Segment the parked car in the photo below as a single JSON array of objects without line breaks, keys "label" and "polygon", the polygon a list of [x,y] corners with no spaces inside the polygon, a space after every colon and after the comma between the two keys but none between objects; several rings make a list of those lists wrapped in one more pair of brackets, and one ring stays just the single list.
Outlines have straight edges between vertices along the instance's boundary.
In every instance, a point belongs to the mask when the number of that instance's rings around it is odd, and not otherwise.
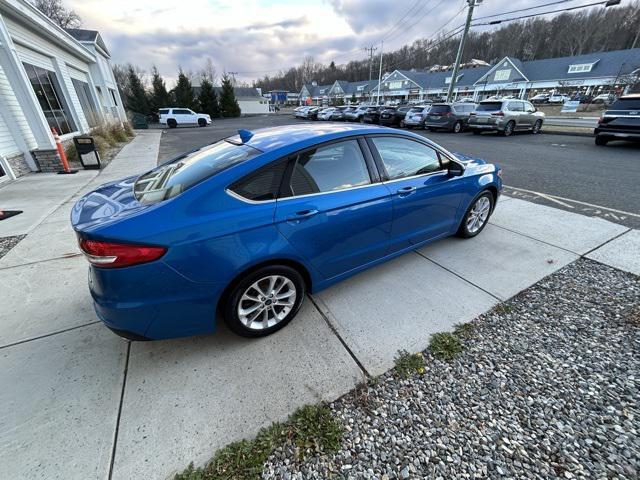
[{"label": "parked car", "polygon": [[318,113],[320,112],[321,108],[322,107],[316,106],[312,106],[307,109],[305,113],[305,118],[309,120],[318,120]]},{"label": "parked car", "polygon": [[540,104],[549,103],[550,94],[544,93],[540,93],[530,98],[530,101],[535,104]]},{"label": "parked car", "polygon": [[640,94],[631,94],[622,96],[611,105],[603,114],[600,118],[597,126],[594,131],[596,145],[603,146],[613,140],[640,140]]},{"label": "parked car", "polygon": [[593,98],[593,96],[582,93],[578,93],[570,99],[574,101],[578,101],[582,104],[587,104],[592,102]]},{"label": "parked car", "polygon": [[402,105],[395,107],[386,107],[381,110],[379,124],[387,126],[400,126],[404,119],[404,118],[411,107],[407,105]]},{"label": "parked car", "polygon": [[418,106],[415,106],[408,110],[403,121],[401,125],[406,128],[411,129],[415,127],[423,127],[425,118],[431,107],[430,105],[422,105]]},{"label": "parked car", "polygon": [[611,104],[616,101],[616,96],[612,93],[604,93],[594,97],[592,100],[592,103],[596,103]]},{"label": "parked car", "polygon": [[336,121],[340,121],[344,120],[344,115],[345,111],[350,107],[347,106],[337,106],[339,107],[335,107],[335,109],[331,117],[331,120]]},{"label": "parked car", "polygon": [[367,105],[361,105],[353,110],[349,110],[345,112],[344,116],[345,120],[354,122],[363,122],[364,112],[370,107]]},{"label": "parked car", "polygon": [[569,100],[569,96],[563,94],[559,94],[555,93],[549,96],[548,101],[549,104],[563,104],[566,102],[565,101]]},{"label": "parked car", "polygon": [[297,118],[302,118],[300,119],[306,118],[306,114],[307,110],[311,107],[307,106],[302,106],[295,109],[294,110],[294,117]]},{"label": "parked car", "polygon": [[470,113],[468,128],[475,134],[479,134],[485,131],[496,131],[505,136],[509,136],[516,131],[528,130],[535,134],[539,133],[542,127],[545,116],[543,112],[538,111],[530,102],[522,100],[502,100],[498,101],[483,101],[479,103],[474,111]]},{"label": "parked car", "polygon": [[379,123],[380,115],[380,110],[384,107],[375,106],[371,106],[367,108],[363,116],[363,123],[370,123],[375,124]]},{"label": "parked car", "polygon": [[327,121],[332,119],[331,117],[335,111],[335,107],[330,107],[322,109],[318,112],[317,117],[318,120],[325,120]]},{"label": "parked car", "polygon": [[109,183],[82,197],[73,207],[70,220],[89,263],[89,287],[99,319],[118,334],[132,339],[162,339],[213,332],[220,316],[234,333],[249,337],[266,336],[282,328],[295,317],[308,293],[315,293],[356,273],[446,236],[474,237],[486,226],[503,186],[499,166],[457,155],[418,135],[395,129],[357,125],[302,124],[246,131],[165,163],[143,174]]},{"label": "parked car", "polygon": [[462,97],[458,99],[457,99],[455,103],[475,103],[475,100],[470,96],[466,97]]},{"label": "parked car", "polygon": [[207,114],[193,112],[191,109],[185,108],[163,108],[158,110],[159,122],[166,125],[170,128],[175,128],[179,125],[197,125],[201,127],[204,127],[212,123],[210,116]]},{"label": "parked car", "polygon": [[423,123],[424,129],[444,129],[455,133],[459,133],[466,129],[470,114],[476,109],[476,104],[470,103],[456,103],[452,104],[446,103],[432,104],[427,114]]}]

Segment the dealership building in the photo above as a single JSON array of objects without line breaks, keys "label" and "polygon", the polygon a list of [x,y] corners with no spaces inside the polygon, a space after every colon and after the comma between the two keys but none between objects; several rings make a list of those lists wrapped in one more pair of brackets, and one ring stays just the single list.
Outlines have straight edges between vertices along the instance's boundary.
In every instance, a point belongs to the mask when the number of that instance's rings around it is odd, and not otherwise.
[{"label": "dealership building", "polygon": [[74,29],[67,30],[60,28],[26,0],[1,0],[0,5],[0,181],[37,171],[59,171],[61,167],[52,131],[54,127],[64,142],[79,134],[86,133],[99,124],[126,121],[126,116],[113,74],[108,50],[98,31]]},{"label": "dealership building", "polygon": [[[454,94],[456,98],[467,97],[479,100],[495,95],[513,95],[524,99],[541,92],[554,91],[562,93],[572,93],[579,92],[592,95],[618,89],[622,86],[630,83],[640,75],[640,48],[623,50],[592,53],[583,55],[530,61],[524,61],[511,57],[506,57],[492,65],[479,63],[473,67],[459,69]],[[445,97],[452,79],[452,69],[435,68],[431,70],[395,70],[384,76],[379,88],[377,81],[351,82],[337,81],[330,85],[305,84],[300,93],[300,104],[327,104],[340,100],[347,103],[355,97],[356,101],[380,98],[380,102],[403,102]]]}]

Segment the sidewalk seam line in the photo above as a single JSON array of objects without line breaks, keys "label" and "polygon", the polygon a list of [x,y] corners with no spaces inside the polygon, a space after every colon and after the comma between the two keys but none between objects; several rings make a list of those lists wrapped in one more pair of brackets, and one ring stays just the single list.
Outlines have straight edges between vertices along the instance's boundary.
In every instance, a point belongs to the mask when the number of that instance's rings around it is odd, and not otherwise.
[{"label": "sidewalk seam line", "polygon": [[504,300],[491,292],[465,278],[461,275],[426,256],[417,250],[413,251],[419,255],[419,256],[441,268],[450,273],[461,279],[472,286],[480,290],[494,298],[500,302],[504,302]]},{"label": "sidewalk seam line", "polygon": [[71,258],[75,258],[83,255],[81,252],[72,254],[56,257],[45,259],[34,261],[16,265],[0,266],[0,270],[7,270],[13,268],[28,266],[51,261],[64,259]]},{"label": "sidewalk seam line", "polygon": [[22,340],[17,341],[9,344],[4,345],[0,345],[0,350],[11,347],[53,336],[75,330],[81,328],[101,323],[100,319],[95,321],[84,324],[71,327],[53,332],[30,338]]},{"label": "sidewalk seam line", "polygon": [[[491,225],[497,227],[515,234],[519,235],[555,248],[557,248],[581,257],[582,255],[579,253],[566,248],[548,242],[532,236],[518,231],[513,230],[509,228],[490,222],[488,223]],[[629,227],[624,227],[627,228]]]},{"label": "sidewalk seam line", "polygon": [[338,339],[344,348],[354,361],[360,370],[362,371],[366,378],[371,378],[371,375],[345,341],[322,309],[321,309],[316,300],[312,295],[309,294],[307,295],[311,302],[324,320],[327,325],[332,332]]},{"label": "sidewalk seam line", "polygon": [[123,372],[123,379],[121,392],[114,434],[108,475],[108,479],[111,480],[113,473],[119,431],[119,427],[121,419],[122,409],[128,373],[129,360],[130,360],[131,341],[127,341],[127,346],[124,369]]},{"label": "sidewalk seam line", "polygon": [[581,256],[586,258],[587,256],[588,255],[596,250],[601,248],[611,242],[630,232],[633,229],[629,228],[627,230],[606,241],[600,245],[595,247],[584,254]]}]

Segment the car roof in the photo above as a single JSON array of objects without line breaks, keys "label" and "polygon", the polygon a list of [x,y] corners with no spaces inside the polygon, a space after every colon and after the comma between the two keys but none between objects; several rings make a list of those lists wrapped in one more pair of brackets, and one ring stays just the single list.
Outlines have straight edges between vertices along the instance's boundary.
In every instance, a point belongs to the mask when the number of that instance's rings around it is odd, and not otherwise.
[{"label": "car roof", "polygon": [[[386,133],[401,134],[398,130],[374,125],[314,123],[310,124],[288,125],[259,129],[252,131],[252,137],[245,144],[266,153],[283,147],[305,142],[312,139],[319,143],[345,136],[361,134]],[[229,138],[233,143],[241,143],[240,135],[236,135]]]}]

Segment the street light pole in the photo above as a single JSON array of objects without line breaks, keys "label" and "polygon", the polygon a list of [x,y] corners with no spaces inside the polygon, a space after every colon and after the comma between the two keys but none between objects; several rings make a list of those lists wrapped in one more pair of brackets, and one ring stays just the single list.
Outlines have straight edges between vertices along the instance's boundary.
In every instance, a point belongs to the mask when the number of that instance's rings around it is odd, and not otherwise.
[{"label": "street light pole", "polygon": [[447,96],[447,103],[452,100],[454,90],[461,61],[466,40],[472,19],[474,7],[482,0],[467,0],[468,6],[468,12],[464,30],[461,38],[451,79]]},{"label": "street light pole", "polygon": [[381,46],[380,60],[379,71],[379,80],[377,88],[377,103],[375,104],[379,104],[380,96],[380,89],[382,70],[382,65],[383,47],[383,43],[382,41]]}]

